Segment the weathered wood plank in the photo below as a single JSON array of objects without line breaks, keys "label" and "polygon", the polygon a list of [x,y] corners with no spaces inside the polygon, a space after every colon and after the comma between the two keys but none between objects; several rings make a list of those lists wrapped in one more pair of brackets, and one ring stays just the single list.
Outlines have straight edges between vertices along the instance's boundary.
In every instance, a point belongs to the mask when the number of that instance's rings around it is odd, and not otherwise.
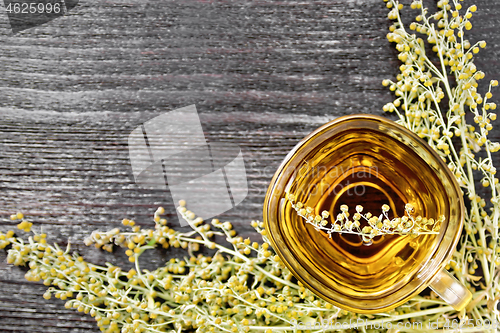
[{"label": "weathered wood plank", "polygon": [[[159,204],[167,208],[166,216],[174,226],[177,222],[170,194],[139,188],[132,180],[126,139],[131,131],[146,121],[165,112],[192,104],[197,105],[206,139],[211,142],[231,142],[239,145],[244,153],[250,190],[247,200],[219,218],[233,221],[243,235],[259,239],[248,224],[251,219],[259,219],[265,191],[274,171],[290,149],[312,130],[337,116],[359,112],[382,114],[381,107],[392,99],[391,93],[380,84],[381,79],[395,77],[399,66],[395,52],[385,37],[389,25],[383,0],[321,1],[199,1],[191,0],[175,1],[83,1],[64,17],[14,35],[6,32],[3,12],[0,25],[0,131],[0,230],[5,231],[14,225],[7,220],[8,214],[21,210],[50,235],[50,240],[65,245],[69,238],[74,249],[96,264],[108,261],[128,267],[124,253],[106,254],[84,246],[82,241],[92,230],[114,228],[126,216],[145,226],[149,225],[154,211]],[[22,270],[6,264],[4,252],[0,252],[0,323],[3,332],[98,332],[92,318],[64,308],[63,302],[43,300],[44,285],[25,282]],[[487,80],[500,77],[500,20],[500,3],[484,0],[476,0],[479,10],[474,16],[471,40],[487,39],[489,48],[477,56],[476,67],[485,71]],[[147,254],[146,268],[155,268],[171,256],[182,255],[178,252]],[[492,134],[499,138],[500,130]]]}]

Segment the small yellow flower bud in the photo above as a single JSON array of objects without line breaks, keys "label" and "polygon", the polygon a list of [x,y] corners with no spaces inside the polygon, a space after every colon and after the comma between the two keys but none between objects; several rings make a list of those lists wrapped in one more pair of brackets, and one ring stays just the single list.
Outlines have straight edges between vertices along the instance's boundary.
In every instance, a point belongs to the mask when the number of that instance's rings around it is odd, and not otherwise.
[{"label": "small yellow flower bud", "polygon": [[372,228],[368,226],[364,226],[366,227],[363,227],[362,232],[366,234],[370,233],[372,230]]}]

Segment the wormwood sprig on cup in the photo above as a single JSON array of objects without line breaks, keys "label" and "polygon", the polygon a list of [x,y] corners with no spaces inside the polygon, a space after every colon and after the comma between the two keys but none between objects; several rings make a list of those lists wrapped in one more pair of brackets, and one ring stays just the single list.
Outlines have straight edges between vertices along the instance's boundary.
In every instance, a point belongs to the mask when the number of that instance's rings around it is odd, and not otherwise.
[{"label": "wormwood sprig on cup", "polygon": [[[457,1],[441,0],[437,2],[438,11],[431,15],[420,1],[414,1],[411,6],[419,11],[416,21],[406,28],[403,24],[400,15],[401,4],[397,1],[386,0],[390,19],[394,21],[387,36],[388,40],[395,43],[402,63],[397,81],[384,80],[383,84],[396,94],[396,100],[384,106],[384,110],[398,114],[399,123],[416,133],[438,152],[455,176],[469,202],[465,222],[465,233],[461,239],[459,247],[447,267],[453,269],[455,275],[475,293],[466,313],[461,313],[461,320],[500,322],[498,307],[500,296],[500,251],[499,224],[500,210],[499,183],[491,154],[500,150],[500,144],[492,141],[488,136],[493,127],[492,123],[496,118],[496,104],[490,101],[492,87],[498,86],[498,81],[492,79],[484,96],[478,92],[478,81],[485,78],[485,73],[477,69],[474,63],[474,55],[487,46],[485,40],[473,43],[466,38],[466,31],[472,28],[471,17],[478,8],[474,5],[461,12],[463,6]],[[424,39],[431,45],[438,63],[432,61],[426,49]],[[447,317],[455,315],[443,307]],[[475,188],[479,182],[486,190]]]},{"label": "wormwood sprig on cup", "polygon": [[[294,194],[286,194],[286,199],[290,201],[292,208],[294,208],[299,216],[303,218],[306,222],[314,226],[318,230],[326,231],[330,238],[333,232],[360,235],[365,243],[370,243],[374,237],[385,235],[408,235],[414,237],[425,234],[438,234],[441,224],[445,219],[444,215],[437,219],[429,218],[418,216],[414,217],[414,207],[410,204],[405,204],[405,211],[406,215],[402,217],[395,217],[391,219],[388,215],[390,208],[386,203],[382,207],[382,214],[375,216],[368,212],[363,214],[363,208],[360,204],[356,206],[356,212],[351,218],[349,212],[349,207],[346,205],[339,206],[341,211],[329,226],[329,212],[324,211],[319,215],[314,214],[314,208],[307,206],[300,202],[296,202]],[[362,227],[363,219],[368,225]]]}]

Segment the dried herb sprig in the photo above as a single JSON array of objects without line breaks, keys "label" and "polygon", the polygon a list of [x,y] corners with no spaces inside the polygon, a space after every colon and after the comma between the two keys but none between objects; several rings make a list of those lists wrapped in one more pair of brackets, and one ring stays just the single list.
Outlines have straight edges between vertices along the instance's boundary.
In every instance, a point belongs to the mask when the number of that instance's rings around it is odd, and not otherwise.
[{"label": "dried herb sprig", "polygon": [[[130,333],[143,332],[273,332],[306,330],[312,332],[336,331],[333,324],[355,321],[362,332],[371,325],[399,321],[406,324],[408,318],[414,315],[409,309],[417,309],[426,305],[436,305],[443,302],[434,297],[418,297],[407,304],[381,316],[354,314],[331,305],[315,295],[295,279],[270,246],[261,222],[253,221],[252,226],[262,235],[264,243],[260,244],[238,236],[230,223],[213,220],[209,225],[182,206],[179,211],[193,229],[187,232],[180,232],[168,227],[166,219],[160,217],[164,210],[160,208],[154,213],[155,229],[143,229],[127,218],[121,222],[131,231],[123,231],[117,228],[105,232],[95,231],[85,240],[85,244],[112,252],[116,246],[124,248],[135,268],[126,270],[109,263],[104,266],[92,264],[76,253],[70,253],[70,245],[64,251],[56,245],[49,245],[46,240],[47,235],[26,228],[29,223],[22,214],[12,215],[13,220],[21,219],[18,227],[29,234],[26,241],[15,235],[14,231],[0,234],[0,249],[8,248],[8,262],[17,266],[28,266],[27,279],[34,282],[43,281],[46,286],[50,286],[44,295],[47,300],[53,297],[66,301],[66,308],[74,308],[95,318],[101,331]],[[144,251],[160,246],[166,249],[172,247],[186,249],[187,257],[171,259],[163,266],[153,271],[140,269],[140,257]],[[230,247],[212,241],[214,234],[225,235]],[[203,248],[217,251],[211,256],[195,252]],[[428,310],[416,313],[433,313]]]},{"label": "dried herb sprig", "polygon": [[[496,104],[490,101],[492,87],[498,86],[498,81],[491,79],[488,90],[484,96],[478,92],[478,82],[485,77],[485,73],[477,69],[474,63],[474,55],[487,46],[484,40],[473,44],[465,38],[466,31],[472,28],[471,18],[477,7],[473,4],[461,14],[462,6],[458,1],[441,0],[437,2],[438,11],[431,15],[420,1],[414,1],[411,6],[420,12],[409,28],[403,25],[400,15],[402,4],[393,0],[386,0],[390,19],[394,21],[387,36],[388,40],[396,44],[396,49],[400,52],[398,57],[403,63],[396,81],[384,80],[383,84],[396,94],[396,99],[383,107],[385,111],[396,113],[401,124],[416,133],[435,149],[455,175],[468,201],[470,209],[466,212],[465,225],[466,234],[462,237],[458,249],[447,266],[470,290],[479,294],[465,312],[460,315],[462,322],[500,321],[498,306],[500,298],[500,246],[499,229],[500,207],[499,183],[491,154],[500,150],[500,143],[491,141],[488,134],[497,115],[491,111],[496,109]],[[438,60],[436,65],[427,54],[425,38]],[[453,312],[443,309],[443,316],[454,316]],[[474,124],[469,123],[469,119],[473,119]],[[477,183],[486,189],[481,190]]]},{"label": "dried herb sprig", "polygon": [[[286,194],[286,198],[290,203],[300,217],[304,219],[306,223],[313,225],[319,231],[325,231],[331,239],[331,233],[343,233],[361,236],[364,243],[370,243],[374,237],[385,235],[407,235],[413,237],[426,234],[438,234],[441,224],[445,220],[445,216],[441,216],[437,219],[418,216],[414,216],[414,207],[410,204],[405,204],[405,216],[390,218],[388,214],[390,207],[386,203],[382,207],[382,214],[375,216],[370,212],[363,213],[363,208],[360,204],[356,206],[356,212],[351,218],[349,212],[349,207],[346,205],[340,205],[340,213],[338,213],[334,221],[329,222],[329,212],[325,211],[321,212],[321,215],[314,214],[314,208],[307,206],[300,202],[296,202],[294,194]],[[368,225],[362,226],[362,223]]]},{"label": "dried herb sprig", "polygon": [[[49,299],[53,296],[66,301],[66,308],[75,308],[94,317],[103,332],[161,332],[194,330],[198,332],[218,332],[281,331],[289,329],[292,320],[303,321],[319,316],[323,318],[334,318],[348,313],[338,309],[315,296],[300,283],[295,281],[291,273],[274,253],[267,242],[260,244],[237,236],[230,222],[211,221],[211,226],[181,205],[180,213],[193,229],[188,232],[179,232],[169,228],[166,219],[161,218],[162,207],[155,212],[155,229],[142,229],[130,220],[123,220],[123,224],[133,230],[124,232],[117,228],[105,232],[95,231],[84,242],[111,252],[115,246],[125,248],[130,260],[136,267],[126,272],[110,263],[105,267],[89,263],[76,253],[70,254],[70,246],[64,252],[57,245],[51,246],[46,243],[46,235],[34,233],[25,241],[15,236],[13,231],[0,235],[0,248],[8,248],[8,262],[18,266],[30,266],[25,278],[31,281],[43,281],[49,288],[43,297]],[[154,271],[140,270],[139,259],[143,252],[157,246],[186,248],[188,256],[183,259],[172,259]],[[215,234],[224,235],[231,245],[226,247],[211,240]],[[254,221],[251,225],[267,240],[262,223]],[[211,256],[195,253],[202,247],[217,251]],[[22,214],[12,216],[14,220],[21,216],[20,230],[28,223]]]}]

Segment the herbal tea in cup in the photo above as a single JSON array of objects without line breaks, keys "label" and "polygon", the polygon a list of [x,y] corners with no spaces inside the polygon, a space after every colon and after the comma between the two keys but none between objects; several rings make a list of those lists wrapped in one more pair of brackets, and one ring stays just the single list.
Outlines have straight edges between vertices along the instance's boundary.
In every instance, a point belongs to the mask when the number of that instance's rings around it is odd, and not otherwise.
[{"label": "herbal tea in cup", "polygon": [[443,269],[455,249],[462,229],[464,217],[464,205],[461,191],[453,175],[432,148],[410,131],[385,118],[368,115],[353,115],[339,118],[321,127],[300,142],[287,156],[272,179],[264,205],[264,221],[273,247],[294,276],[320,297],[341,308],[360,313],[372,313],[383,312],[400,305],[429,286],[456,309],[461,309],[470,301],[471,295],[467,289]]}]

